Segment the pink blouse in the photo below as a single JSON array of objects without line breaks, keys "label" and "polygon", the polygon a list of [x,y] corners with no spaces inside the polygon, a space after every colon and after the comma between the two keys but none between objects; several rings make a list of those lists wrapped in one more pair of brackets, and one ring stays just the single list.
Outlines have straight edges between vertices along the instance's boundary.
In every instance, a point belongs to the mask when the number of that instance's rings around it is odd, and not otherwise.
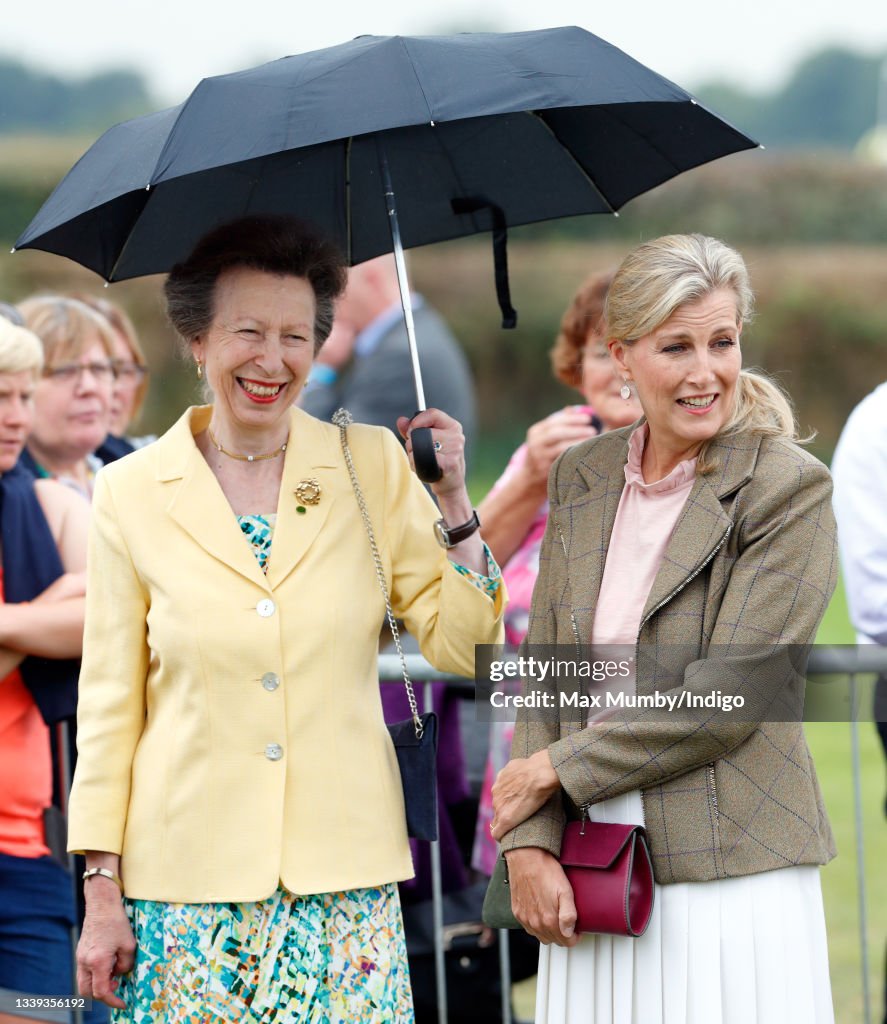
[{"label": "pink blouse", "polygon": [[696,458],[681,462],[663,479],[649,484],[644,481],[641,466],[642,455],[650,430],[645,422],[633,432],[630,438],[628,459],[625,468],[626,485],[621,495],[608,550],[593,625],[592,639],[595,644],[635,644],[645,604],[663,559],[669,541],[695,481]]}]

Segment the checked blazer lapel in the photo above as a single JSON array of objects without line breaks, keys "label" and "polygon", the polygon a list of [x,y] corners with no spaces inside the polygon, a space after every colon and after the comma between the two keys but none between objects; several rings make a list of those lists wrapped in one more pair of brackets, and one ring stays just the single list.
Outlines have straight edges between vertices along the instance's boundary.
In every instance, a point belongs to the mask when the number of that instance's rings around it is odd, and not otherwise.
[{"label": "checked blazer lapel", "polygon": [[[624,485],[629,438],[636,425],[606,433],[595,440],[578,466],[576,478],[568,484],[560,505],[553,512],[566,557],[569,592],[563,599],[569,601],[580,643],[589,643],[610,540]],[[721,501],[741,486],[752,476],[761,438],[741,435],[714,444],[710,453],[718,460],[718,467],[709,475],[697,478],[667,547],[664,558],[645,605],[644,619],[673,596],[710,558],[729,534],[733,522]]]},{"label": "checked blazer lapel", "polygon": [[726,539],[732,526],[732,520],[724,510],[715,490],[705,477],[697,477],[667,546],[662,562],[645,603],[642,622],[655,610],[681,589],[697,571],[701,569]]},{"label": "checked blazer lapel", "polygon": [[570,602],[579,642],[589,643],[609,544],[621,495],[625,484],[624,467],[628,451],[627,440],[632,428],[607,433],[596,441],[578,467],[578,478],[570,484],[570,491],[554,513],[566,557]]},{"label": "checked blazer lapel", "polygon": [[665,552],[663,561],[645,604],[642,622],[679,590],[700,570],[728,538],[734,522],[721,502],[751,478],[760,446],[760,436],[743,434],[714,443],[709,454],[717,461],[717,468],[707,475],[697,477]]}]

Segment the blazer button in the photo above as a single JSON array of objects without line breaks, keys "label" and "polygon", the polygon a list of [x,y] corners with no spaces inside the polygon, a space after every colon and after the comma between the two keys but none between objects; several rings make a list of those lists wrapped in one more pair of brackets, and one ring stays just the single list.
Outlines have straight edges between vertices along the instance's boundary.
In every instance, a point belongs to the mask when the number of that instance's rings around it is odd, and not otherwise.
[{"label": "blazer button", "polygon": [[279,677],[274,673],[270,672],[263,675],[261,681],[264,689],[269,692],[275,691],[278,687],[280,682]]},{"label": "blazer button", "polygon": [[269,617],[273,615],[276,609],[273,600],[265,598],[259,601],[256,606],[256,610],[259,616],[264,617]]},{"label": "blazer button", "polygon": [[279,761],[283,755],[283,748],[278,744],[273,743],[265,746],[265,755],[268,760],[273,761]]}]

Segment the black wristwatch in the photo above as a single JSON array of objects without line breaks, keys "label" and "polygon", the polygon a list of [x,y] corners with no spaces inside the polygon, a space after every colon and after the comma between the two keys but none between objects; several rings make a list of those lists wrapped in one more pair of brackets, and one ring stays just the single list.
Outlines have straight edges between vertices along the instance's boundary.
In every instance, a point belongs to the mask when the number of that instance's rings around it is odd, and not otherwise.
[{"label": "black wristwatch", "polygon": [[476,532],[480,527],[480,522],[476,510],[473,510],[472,518],[468,522],[456,527],[448,527],[443,517],[434,523],[435,536],[439,544],[446,549],[450,549]]}]

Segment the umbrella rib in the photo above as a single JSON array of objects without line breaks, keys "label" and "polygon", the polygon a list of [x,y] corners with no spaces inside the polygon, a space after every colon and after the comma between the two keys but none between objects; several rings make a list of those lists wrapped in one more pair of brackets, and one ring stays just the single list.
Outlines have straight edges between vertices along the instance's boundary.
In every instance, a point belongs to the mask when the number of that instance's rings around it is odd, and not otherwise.
[{"label": "umbrella rib", "polygon": [[170,147],[170,142],[174,133],[186,110],[191,104],[194,94],[202,83],[198,82],[198,84],[192,92],[181,105],[179,112],[168,132],[161,151],[158,155],[146,186],[149,190],[153,185],[161,162],[166,155]]},{"label": "umbrella rib", "polygon": [[434,115],[416,66],[415,62],[407,44],[406,38],[401,36],[396,36],[399,42],[407,56],[410,66],[413,71],[416,82],[426,106],[428,113],[428,120],[433,126],[434,122]]},{"label": "umbrella rib", "polygon": [[554,140],[570,158],[575,166],[605,204],[610,213],[618,217],[618,212],[611,204],[609,200],[580,162],[572,151],[555,133],[539,112],[534,110],[527,110],[527,114],[537,119]]},{"label": "umbrella rib", "polygon": [[108,284],[114,280],[114,275],[129,245],[135,226],[141,218],[153,195],[154,180],[161,162],[167,152],[173,134],[193,96],[193,92],[182,104],[173,124],[170,128],[160,152],[154,163],[153,169],[144,190],[148,193],[148,198],[140,210],[132,226],[128,232],[124,243],[117,255],[107,279]]},{"label": "umbrella rib", "polygon": [[[691,169],[696,169],[699,165],[689,168],[681,168],[677,166],[671,156],[660,147],[655,144],[647,135],[639,131],[616,113],[614,108],[622,104],[608,105],[607,112],[612,119],[616,121],[637,138],[641,140],[675,172],[666,181]],[[686,100],[676,101],[674,105],[682,104],[688,102],[694,105],[699,106],[691,97]],[[664,183],[660,180],[659,184]]]},{"label": "umbrella rib", "polygon": [[137,215],[130,226],[123,244],[117,254],[105,283],[111,283],[115,280],[114,275],[130,244],[133,234],[147,207],[153,197],[154,191],[149,185],[145,190],[147,193],[147,198],[139,210]]}]

